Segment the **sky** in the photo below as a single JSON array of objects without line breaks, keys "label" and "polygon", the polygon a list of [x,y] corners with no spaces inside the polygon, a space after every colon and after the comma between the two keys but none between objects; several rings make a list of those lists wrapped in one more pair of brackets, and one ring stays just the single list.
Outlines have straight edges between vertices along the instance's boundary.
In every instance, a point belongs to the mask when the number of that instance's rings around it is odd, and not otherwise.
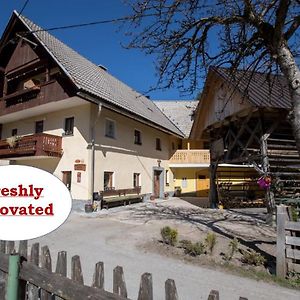
[{"label": "sky", "polygon": [[[127,50],[122,45],[127,41],[123,30],[119,30],[118,25],[112,23],[108,24],[96,25],[84,27],[52,31],[50,32],[63,42],[97,65],[101,64],[107,68],[110,73],[134,89],[149,96],[152,99],[168,100],[173,99],[192,99],[194,95],[180,95],[178,89],[174,88],[162,91],[154,91],[148,92],[151,86],[155,85],[157,78],[155,72],[155,57],[151,56],[146,56],[143,52],[133,49]],[[30,19],[39,26],[46,28],[93,22],[121,17],[127,15],[129,11],[127,6],[120,0],[53,0],[49,1],[41,0],[29,0],[22,14]],[[27,0],[0,0],[0,32],[1,36],[14,9],[20,11]]]}]

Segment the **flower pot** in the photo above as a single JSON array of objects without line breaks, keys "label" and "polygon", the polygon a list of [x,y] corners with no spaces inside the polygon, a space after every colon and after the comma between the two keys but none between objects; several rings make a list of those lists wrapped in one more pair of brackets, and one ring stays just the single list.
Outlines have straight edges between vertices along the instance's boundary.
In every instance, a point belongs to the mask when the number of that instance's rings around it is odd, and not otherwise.
[{"label": "flower pot", "polygon": [[93,212],[93,205],[91,204],[85,204],[85,211],[86,213],[90,213]]}]

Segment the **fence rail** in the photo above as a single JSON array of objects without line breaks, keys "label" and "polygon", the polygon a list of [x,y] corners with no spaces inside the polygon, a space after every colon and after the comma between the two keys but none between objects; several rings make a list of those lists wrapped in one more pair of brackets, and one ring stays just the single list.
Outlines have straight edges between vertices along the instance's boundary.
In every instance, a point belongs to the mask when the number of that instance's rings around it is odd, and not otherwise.
[{"label": "fence rail", "polygon": [[276,275],[284,279],[289,271],[295,271],[300,272],[300,266],[299,262],[300,258],[300,222],[295,222],[291,221],[291,216],[292,214],[290,208],[284,205],[279,205],[281,206],[277,206],[277,227],[276,266]]},{"label": "fence rail", "polygon": [[[113,293],[104,290],[104,266],[103,262],[99,262],[95,265],[92,286],[84,285],[84,280],[81,265],[80,258],[77,254],[71,258],[71,278],[67,278],[67,251],[58,252],[56,267],[55,272],[52,272],[52,261],[50,252],[48,246],[40,247],[38,242],[31,246],[30,256],[27,252],[28,246],[26,241],[21,241],[19,244],[18,252],[21,257],[21,262],[19,276],[19,300],[57,300],[61,299],[80,300],[88,299],[93,300],[129,300],[128,296],[123,268],[118,265],[113,271]],[[5,299],[8,273],[9,259],[10,254],[15,253],[15,242],[10,242],[0,241],[0,299]],[[141,277],[139,290],[137,300],[153,300],[153,290],[152,275],[149,273],[144,273]],[[168,279],[165,283],[165,300],[178,300],[179,298],[174,280]],[[207,300],[219,300],[219,292],[213,289],[208,296]],[[247,300],[246,298],[240,297],[239,300]]]}]

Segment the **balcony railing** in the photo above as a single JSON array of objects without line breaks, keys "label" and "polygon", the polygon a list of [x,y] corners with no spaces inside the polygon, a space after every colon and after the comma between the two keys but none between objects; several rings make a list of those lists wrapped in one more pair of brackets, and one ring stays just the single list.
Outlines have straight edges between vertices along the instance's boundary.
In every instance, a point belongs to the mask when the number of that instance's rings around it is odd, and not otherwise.
[{"label": "balcony railing", "polygon": [[37,134],[19,137],[4,140],[0,140],[0,159],[8,158],[7,159],[16,157],[35,156],[62,157],[62,137],[53,135],[42,133]]},{"label": "balcony railing", "polygon": [[210,155],[209,150],[177,150],[170,159],[169,162],[171,164],[209,164],[210,162]]}]

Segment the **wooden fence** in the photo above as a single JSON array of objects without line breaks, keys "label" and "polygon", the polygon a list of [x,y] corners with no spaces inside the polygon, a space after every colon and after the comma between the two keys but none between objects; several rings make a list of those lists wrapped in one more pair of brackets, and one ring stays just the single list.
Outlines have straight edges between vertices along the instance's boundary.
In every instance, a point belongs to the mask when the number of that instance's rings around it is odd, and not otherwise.
[{"label": "wooden fence", "polygon": [[277,229],[276,264],[276,273],[278,277],[285,278],[289,271],[293,271],[300,272],[300,222],[295,222],[291,221],[291,209],[283,205],[279,205],[281,206],[277,206]]},{"label": "wooden fence", "polygon": [[[98,262],[95,266],[92,287],[84,285],[84,281],[81,266],[80,258],[77,254],[71,258],[71,279],[67,278],[67,255],[66,251],[58,252],[56,268],[52,273],[52,262],[50,252],[48,246],[40,247],[38,242],[31,246],[30,256],[27,252],[27,241],[20,241],[18,251],[21,257],[21,263],[19,277],[19,300],[59,300],[63,299],[78,300],[130,300],[127,297],[127,290],[122,266],[117,266],[113,271],[113,293],[104,290],[104,266],[103,262]],[[5,299],[8,268],[9,255],[15,252],[15,243],[7,241],[0,241],[0,300]],[[144,273],[141,277],[140,285],[138,295],[138,300],[153,300],[153,294],[152,275],[149,273]],[[168,279],[165,283],[165,300],[179,300],[176,287],[174,280]],[[213,289],[208,296],[208,300],[219,300],[219,292]],[[247,300],[246,298],[240,297],[239,300]]]}]

